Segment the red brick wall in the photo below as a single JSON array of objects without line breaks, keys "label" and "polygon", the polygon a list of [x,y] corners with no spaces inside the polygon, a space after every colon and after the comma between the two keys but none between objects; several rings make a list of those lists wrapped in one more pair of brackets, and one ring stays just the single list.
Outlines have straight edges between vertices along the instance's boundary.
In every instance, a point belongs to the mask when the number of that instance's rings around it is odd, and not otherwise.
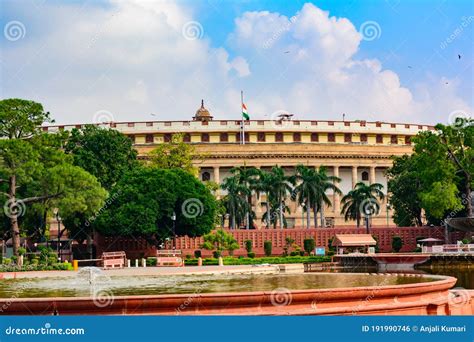
[{"label": "red brick wall", "polygon": [[[248,254],[246,253],[244,241],[249,239],[253,241],[253,251],[258,255],[263,255],[264,251],[263,247],[264,241],[272,241],[272,251],[274,255],[282,255],[285,243],[285,239],[288,235],[293,238],[296,244],[303,248],[303,240],[306,238],[313,238],[318,246],[327,246],[329,240],[336,234],[365,234],[365,228],[314,228],[310,229],[287,229],[239,230],[227,231],[233,234],[239,244],[242,248],[233,252],[235,256]],[[402,252],[412,252],[416,247],[416,237],[444,239],[444,229],[441,227],[412,227],[386,228],[374,227],[369,230],[378,240],[379,246],[381,252],[392,252],[391,244],[393,236],[400,236],[403,241],[403,245]],[[95,239],[97,248],[97,255],[100,256],[103,251],[117,251],[122,250],[126,251],[129,258],[137,258],[145,256],[154,256],[156,252],[156,248],[150,245],[143,239],[111,237],[105,237],[97,234]],[[203,241],[202,237],[196,238],[192,238],[185,236],[176,238],[176,248],[183,251],[183,253],[193,255],[194,251],[199,249]],[[452,232],[448,242],[454,242],[464,236],[464,232]],[[202,252],[203,256],[211,256],[212,252],[204,250]]]}]

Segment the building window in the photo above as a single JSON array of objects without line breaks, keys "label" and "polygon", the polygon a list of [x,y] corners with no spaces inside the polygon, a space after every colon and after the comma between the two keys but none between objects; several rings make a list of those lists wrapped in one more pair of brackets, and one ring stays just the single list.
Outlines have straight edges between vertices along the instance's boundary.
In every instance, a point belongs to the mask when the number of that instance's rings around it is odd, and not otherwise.
[{"label": "building window", "polygon": [[145,142],[148,143],[152,143],[154,142],[154,138],[153,134],[147,134],[145,138]]},{"label": "building window", "polygon": [[391,128],[396,128],[396,124],[391,124]]},{"label": "building window", "polygon": [[383,143],[383,136],[381,134],[377,134],[376,137],[376,143],[381,144]]},{"label": "building window", "polygon": [[360,122],[360,126],[362,127],[366,127],[366,122],[367,121],[363,120],[361,121]]},{"label": "building window", "polygon": [[369,173],[367,171],[363,171],[362,174],[362,181],[368,181],[369,179]]},{"label": "building window", "polygon": [[398,139],[397,135],[391,135],[391,144],[396,144],[398,143]]},{"label": "building window", "polygon": [[328,125],[330,126],[334,126],[334,122],[332,121],[328,121]]},{"label": "building window", "polygon": [[132,142],[133,145],[135,142],[135,135],[130,135],[128,136]]},{"label": "building window", "polygon": [[350,126],[350,122],[344,122],[345,127],[346,126]]},{"label": "building window", "polygon": [[296,142],[301,142],[301,133],[297,132],[295,133],[293,133],[293,141]]},{"label": "building window", "polygon": [[227,125],[227,121],[220,121],[220,125]]},{"label": "building window", "polygon": [[335,142],[335,133],[328,133],[328,142]]},{"label": "building window", "polygon": [[191,141],[191,137],[189,133],[185,133],[183,136],[183,142],[189,142]]},{"label": "building window", "polygon": [[293,125],[300,125],[300,121],[293,121]]},{"label": "building window", "polygon": [[[239,132],[240,133],[236,133],[236,141],[239,142],[241,141],[241,133]],[[248,142],[249,140],[249,135],[246,131],[245,136],[245,142]]]},{"label": "building window", "polygon": [[319,141],[319,137],[318,133],[311,133],[311,142],[317,142]]},{"label": "building window", "polygon": [[171,126],[171,122],[167,121],[169,122],[165,122],[165,126]]},{"label": "building window", "polygon": [[228,133],[221,133],[220,136],[220,142],[228,142]]},{"label": "building window", "polygon": [[409,124],[405,124],[405,128],[408,129],[410,128],[410,125]]},{"label": "building window", "polygon": [[361,143],[366,143],[368,139],[367,136],[367,134],[362,134],[361,133],[360,138]]},{"label": "building window", "polygon": [[382,123],[380,122],[376,122],[376,127],[381,127],[382,125]]},{"label": "building window", "polygon": [[134,123],[128,123],[128,125],[127,123],[128,127],[134,127]]},{"label": "building window", "polygon": [[257,135],[257,141],[260,142],[264,142],[266,141],[265,137],[265,133],[263,132],[258,132]]},{"label": "building window", "polygon": [[202,125],[208,125],[208,121],[204,121],[206,120],[202,121],[201,120]]},{"label": "building window", "polygon": [[257,124],[260,125],[264,125],[264,121],[259,120],[258,122],[257,120]]},{"label": "building window", "polygon": [[210,173],[208,172],[203,172],[201,176],[202,181],[210,181]]},{"label": "building window", "polygon": [[344,136],[344,140],[347,144],[348,143],[352,142],[352,134],[350,133],[345,133]]},{"label": "building window", "polygon": [[167,142],[171,142],[172,135],[170,133],[166,133],[165,135],[164,133],[164,142],[169,143]]},{"label": "building window", "polygon": [[209,134],[207,133],[203,133],[201,136],[201,142],[209,142]]},{"label": "building window", "polygon": [[405,144],[407,145],[411,145],[411,136],[405,136]]},{"label": "building window", "polygon": [[153,123],[151,122],[147,122],[146,125],[148,127],[152,127],[153,125]]},{"label": "building window", "polygon": [[418,125],[418,129],[421,129],[419,130],[423,129],[423,126],[422,125]]},{"label": "building window", "polygon": [[275,135],[275,141],[278,142],[283,142],[283,133],[279,132],[278,131]]},{"label": "building window", "polygon": [[311,125],[317,126],[318,124],[318,122],[316,121],[311,121]]}]

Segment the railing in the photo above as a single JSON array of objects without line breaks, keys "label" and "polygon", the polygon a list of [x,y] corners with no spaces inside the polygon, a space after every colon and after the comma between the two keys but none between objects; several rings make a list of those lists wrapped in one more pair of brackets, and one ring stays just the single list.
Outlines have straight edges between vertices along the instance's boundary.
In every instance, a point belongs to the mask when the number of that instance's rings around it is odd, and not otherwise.
[{"label": "railing", "polygon": [[459,244],[461,245],[453,244],[446,244],[444,245],[426,246],[422,246],[422,252],[425,253],[435,254],[438,253],[461,253],[459,254],[468,253],[474,253],[474,244]]}]

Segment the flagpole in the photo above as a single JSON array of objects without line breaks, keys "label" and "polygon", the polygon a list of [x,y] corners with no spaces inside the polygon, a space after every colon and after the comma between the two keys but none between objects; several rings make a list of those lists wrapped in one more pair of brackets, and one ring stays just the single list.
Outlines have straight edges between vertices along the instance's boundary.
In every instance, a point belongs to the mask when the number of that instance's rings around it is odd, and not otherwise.
[{"label": "flagpole", "polygon": [[241,91],[241,106],[242,124],[242,136],[241,141],[244,146],[245,144],[245,125],[243,113],[243,91]]}]

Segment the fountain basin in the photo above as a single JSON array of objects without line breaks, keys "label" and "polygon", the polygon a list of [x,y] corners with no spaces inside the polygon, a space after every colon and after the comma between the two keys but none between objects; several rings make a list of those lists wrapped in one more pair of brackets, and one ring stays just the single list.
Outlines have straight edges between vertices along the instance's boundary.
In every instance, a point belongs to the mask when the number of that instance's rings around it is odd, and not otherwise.
[{"label": "fountain basin", "polygon": [[[11,298],[0,299],[1,314],[14,315],[76,315],[80,314],[95,315],[141,315],[145,314],[158,315],[437,315],[472,314],[474,307],[471,291],[462,292],[456,301],[450,291],[456,282],[456,278],[441,276],[402,275],[406,277],[413,277],[424,281],[400,285],[394,284],[387,285],[383,282],[375,286],[365,286],[330,288],[297,290],[280,287],[269,291],[249,291],[206,293],[198,291],[192,293],[172,294],[114,296],[112,292],[99,293],[92,297]],[[384,275],[388,278],[402,276],[398,275]],[[367,278],[378,276],[366,274]],[[337,277],[339,274],[330,274]]]}]

